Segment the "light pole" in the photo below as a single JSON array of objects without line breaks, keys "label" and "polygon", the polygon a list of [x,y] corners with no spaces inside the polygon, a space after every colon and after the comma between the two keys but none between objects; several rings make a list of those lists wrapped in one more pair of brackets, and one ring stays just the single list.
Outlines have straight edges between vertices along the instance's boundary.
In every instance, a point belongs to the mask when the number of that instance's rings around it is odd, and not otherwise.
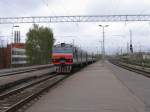
[{"label": "light pole", "polygon": [[98,57],[99,52],[98,54],[98,47],[96,47],[97,52],[96,54]]},{"label": "light pole", "polygon": [[100,45],[100,51],[101,49],[99,57],[101,54],[102,56],[102,49],[103,49],[102,45],[103,43],[102,42],[104,41],[99,41]]},{"label": "light pole", "polygon": [[104,64],[105,54],[105,27],[108,27],[110,25],[100,25],[98,26],[102,27],[103,40],[102,41],[102,60]]}]

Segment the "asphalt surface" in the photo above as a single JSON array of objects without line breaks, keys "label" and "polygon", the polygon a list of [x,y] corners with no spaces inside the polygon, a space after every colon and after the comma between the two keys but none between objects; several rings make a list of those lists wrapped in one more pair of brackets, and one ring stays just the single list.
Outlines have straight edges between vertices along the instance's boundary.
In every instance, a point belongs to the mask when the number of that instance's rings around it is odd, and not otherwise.
[{"label": "asphalt surface", "polygon": [[135,95],[144,103],[146,108],[146,112],[150,112],[150,78],[148,78],[144,76],[143,76],[140,74],[129,71],[112,64],[108,62],[106,62],[105,66],[111,70],[116,77],[126,86],[129,90],[130,91]]}]

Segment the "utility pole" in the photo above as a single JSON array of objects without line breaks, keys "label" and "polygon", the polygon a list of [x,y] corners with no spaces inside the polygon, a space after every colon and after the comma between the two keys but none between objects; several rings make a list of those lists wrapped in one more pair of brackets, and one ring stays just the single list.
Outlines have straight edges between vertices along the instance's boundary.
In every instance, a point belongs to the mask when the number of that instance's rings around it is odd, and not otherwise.
[{"label": "utility pole", "polygon": [[72,43],[74,47],[74,42],[75,44],[74,40],[75,39],[72,39]]},{"label": "utility pole", "polygon": [[130,50],[129,49],[129,43],[127,41],[127,54],[128,54]]},{"label": "utility pole", "polygon": [[108,27],[110,25],[106,25],[102,26],[104,25],[100,25],[98,26],[102,27],[103,40],[102,41],[102,61],[104,64],[105,56],[105,27]]},{"label": "utility pole", "polygon": [[100,49],[99,56],[102,55],[102,49],[103,49],[102,45],[102,41],[98,41],[100,42]]},{"label": "utility pole", "polygon": [[122,47],[120,47],[120,55],[122,55]]},{"label": "utility pole", "polygon": [[133,49],[132,40],[132,30],[129,30],[130,34],[130,52],[133,53]]}]

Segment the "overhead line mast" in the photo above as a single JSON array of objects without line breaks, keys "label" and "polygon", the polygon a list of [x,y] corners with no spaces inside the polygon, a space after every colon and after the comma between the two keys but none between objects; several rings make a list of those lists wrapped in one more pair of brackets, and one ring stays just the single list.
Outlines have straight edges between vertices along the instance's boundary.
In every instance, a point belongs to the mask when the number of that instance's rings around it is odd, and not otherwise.
[{"label": "overhead line mast", "polygon": [[0,24],[11,24],[15,23],[13,24],[22,23],[50,23],[67,22],[117,22],[126,21],[124,22],[129,21],[150,21],[150,15],[79,15],[77,16],[44,16],[28,17],[0,17]]}]

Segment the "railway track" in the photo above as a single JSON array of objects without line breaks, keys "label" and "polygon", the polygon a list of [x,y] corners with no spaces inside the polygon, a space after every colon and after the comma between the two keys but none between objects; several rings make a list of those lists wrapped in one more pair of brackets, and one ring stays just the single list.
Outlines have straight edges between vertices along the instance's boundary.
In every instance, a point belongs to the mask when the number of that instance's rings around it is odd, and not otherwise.
[{"label": "railway track", "polygon": [[[2,78],[4,79],[8,79],[8,82],[4,83],[3,85],[3,82],[0,86],[0,93],[1,93],[9,89],[10,88],[11,89],[13,87],[17,87],[19,85],[30,82],[31,81],[39,78],[45,76],[43,75],[51,74],[54,72],[52,71],[45,72],[43,73],[38,75],[38,71],[40,71],[39,69],[36,73],[35,71],[34,74],[33,74],[30,76],[31,75],[25,76],[25,73],[22,78],[21,73],[20,75],[18,79],[14,80],[11,81],[9,76],[5,77]],[[19,76],[13,76],[12,78],[18,77]],[[44,71],[48,69],[46,69],[44,70],[43,68]],[[31,71],[30,74],[32,73]]]},{"label": "railway track", "polygon": [[124,64],[119,62],[119,61],[114,60],[110,60],[108,61],[115,65],[121,67],[130,71],[132,71],[145,76],[146,77],[150,78],[150,71],[149,70],[145,70],[143,67],[139,68],[140,67],[137,68],[133,66],[129,66],[129,64]]},{"label": "railway track", "polygon": [[18,112],[26,110],[23,108],[25,107],[29,107],[27,106],[29,103],[29,106],[32,105],[32,101],[35,102],[34,99],[36,99],[43,93],[54,86],[60,82],[73,74],[78,71],[82,69],[80,68],[75,68],[71,74],[61,74],[55,73],[47,74],[41,75],[41,77],[30,81],[30,82],[25,83],[17,86],[9,90],[3,91],[5,92],[0,93],[0,112]]},{"label": "railway track", "polygon": [[21,82],[15,85],[11,85],[10,87],[6,88],[2,91],[1,89],[0,93],[0,100],[6,98],[10,95],[15,94],[18,90],[18,92],[26,88],[38,83],[41,81],[46,79],[46,78],[51,76],[52,78],[53,74],[54,73],[46,73],[48,74],[43,74],[37,77],[33,77],[32,79],[32,77],[27,80]]},{"label": "railway track", "polygon": [[52,65],[48,65],[50,66],[41,66],[31,67],[21,68],[13,70],[8,71],[10,70],[6,71],[4,71],[0,72],[0,77],[8,76],[11,75],[15,75],[29,72],[36,71],[43,69],[49,68],[54,66]]},{"label": "railway track", "polygon": [[55,75],[46,76],[42,78],[27,84],[19,88],[17,88],[8,92],[4,93],[0,95],[0,111],[3,112],[15,112],[21,107],[27,103],[32,100],[40,94],[45,90],[53,86],[59,82],[67,77],[66,75],[62,75],[54,74]]}]

